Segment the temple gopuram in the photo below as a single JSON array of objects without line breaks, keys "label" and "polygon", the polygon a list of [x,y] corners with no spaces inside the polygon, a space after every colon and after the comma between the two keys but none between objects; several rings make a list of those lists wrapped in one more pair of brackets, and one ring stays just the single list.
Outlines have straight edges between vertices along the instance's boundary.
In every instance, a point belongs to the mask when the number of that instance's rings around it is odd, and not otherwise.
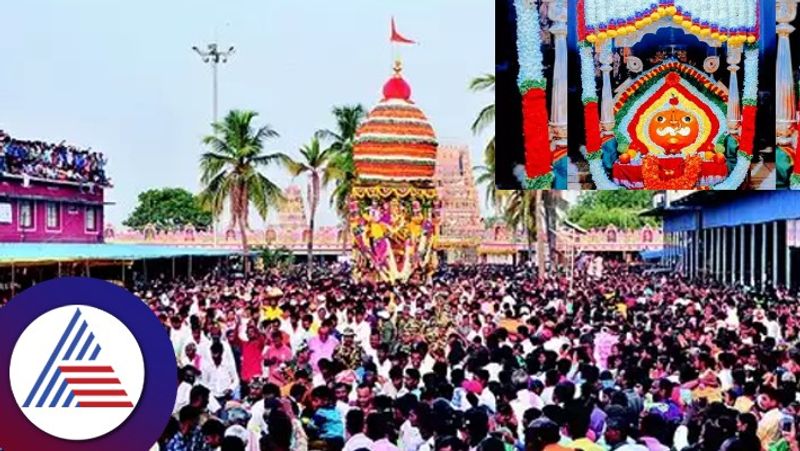
[{"label": "temple gopuram", "polygon": [[479,208],[478,197],[472,173],[472,168],[468,146],[440,146],[438,150],[434,180],[438,196],[441,203],[441,216],[440,235],[437,248],[448,262],[475,263],[479,260],[477,250],[485,231]]},{"label": "temple gopuram", "polygon": [[284,191],[284,200],[278,208],[277,221],[274,227],[268,227],[266,234],[266,241],[274,244],[279,247],[289,245],[295,241],[295,235],[300,233],[301,241],[304,233],[308,227],[308,221],[305,213],[305,209],[301,194],[300,188],[295,185],[290,185]]},{"label": "temple gopuram", "polygon": [[[301,188],[296,185],[289,185],[284,191],[284,200],[278,208],[277,215],[277,221],[273,224],[268,225],[264,235],[267,244],[276,248],[284,248],[297,251],[307,249],[307,243],[310,235],[309,224],[306,214]],[[336,226],[317,226],[314,235],[314,247],[323,253],[336,252],[344,247],[344,242],[342,241],[341,228]]]}]

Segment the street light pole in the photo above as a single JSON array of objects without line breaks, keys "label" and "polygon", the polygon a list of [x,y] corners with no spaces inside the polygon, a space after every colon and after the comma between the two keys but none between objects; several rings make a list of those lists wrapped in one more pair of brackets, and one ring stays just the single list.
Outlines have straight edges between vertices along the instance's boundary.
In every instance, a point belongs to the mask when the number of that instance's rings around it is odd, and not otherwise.
[{"label": "street light pole", "polygon": [[[229,47],[227,51],[220,51],[216,42],[207,45],[207,50],[203,51],[196,46],[192,48],[202,59],[204,63],[210,63],[212,70],[212,123],[216,123],[218,119],[218,64],[227,62],[229,57],[233,55],[235,51],[233,46]],[[212,224],[213,244],[216,248],[218,244],[217,239],[217,220],[216,215],[212,213]]]}]

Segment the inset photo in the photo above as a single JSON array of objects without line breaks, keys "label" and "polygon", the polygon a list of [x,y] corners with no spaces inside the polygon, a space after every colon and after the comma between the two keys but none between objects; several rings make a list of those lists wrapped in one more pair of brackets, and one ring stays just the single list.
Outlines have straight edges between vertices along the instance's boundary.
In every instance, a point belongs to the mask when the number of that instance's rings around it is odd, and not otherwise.
[{"label": "inset photo", "polygon": [[775,95],[776,43],[774,2],[761,0],[570,0],[570,11],[576,11],[574,20],[570,20],[569,45],[569,110],[570,114],[569,167],[571,189],[724,190],[759,190],[775,188]]},{"label": "inset photo", "polygon": [[568,89],[567,36],[568,0],[498,0],[497,27],[498,43],[496,70],[497,143],[500,151],[496,159],[496,183],[498,189],[567,189],[567,121]]}]

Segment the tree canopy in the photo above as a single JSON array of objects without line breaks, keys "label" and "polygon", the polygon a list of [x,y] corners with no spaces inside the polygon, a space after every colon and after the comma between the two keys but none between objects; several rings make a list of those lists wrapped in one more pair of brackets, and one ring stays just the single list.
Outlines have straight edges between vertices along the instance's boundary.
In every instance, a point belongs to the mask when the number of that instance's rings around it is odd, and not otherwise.
[{"label": "tree canopy", "polygon": [[165,230],[192,224],[199,230],[207,229],[211,223],[211,213],[203,210],[197,196],[182,188],[163,188],[159,189],[150,189],[139,194],[137,207],[122,224],[136,230],[142,230],[146,225],[152,223],[158,230]]},{"label": "tree canopy", "polygon": [[568,220],[586,229],[601,228],[612,225],[622,229],[635,229],[647,225],[656,226],[660,224],[659,218],[639,216],[641,212],[651,206],[653,191],[639,191],[617,190],[615,191],[591,191],[582,193],[578,199],[578,203],[569,210]]}]

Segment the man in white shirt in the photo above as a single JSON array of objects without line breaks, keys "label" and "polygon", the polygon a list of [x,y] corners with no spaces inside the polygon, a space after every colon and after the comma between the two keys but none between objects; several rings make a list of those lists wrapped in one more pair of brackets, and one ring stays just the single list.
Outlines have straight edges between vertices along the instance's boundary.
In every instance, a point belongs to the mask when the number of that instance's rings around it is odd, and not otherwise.
[{"label": "man in white shirt", "polygon": [[360,306],[355,309],[355,319],[351,327],[355,334],[355,341],[363,346],[369,343],[372,330],[370,325],[365,318],[365,311],[363,307]]},{"label": "man in white shirt", "polygon": [[184,325],[179,316],[176,315],[171,318],[170,340],[171,340],[176,357],[180,357],[184,350],[186,342],[190,335],[189,328]]},{"label": "man in white shirt", "polygon": [[210,347],[211,359],[205,362],[201,371],[202,382],[209,388],[211,395],[224,405],[227,400],[232,399],[239,388],[240,382],[235,369],[224,363],[223,358],[223,347],[221,343],[215,342]]}]

